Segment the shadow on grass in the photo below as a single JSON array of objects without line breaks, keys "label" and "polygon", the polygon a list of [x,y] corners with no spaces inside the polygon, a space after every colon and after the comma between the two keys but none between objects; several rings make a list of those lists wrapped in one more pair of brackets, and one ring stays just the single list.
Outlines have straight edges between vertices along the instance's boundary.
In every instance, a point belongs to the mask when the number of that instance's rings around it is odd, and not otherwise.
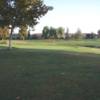
[{"label": "shadow on grass", "polygon": [[1,50],[6,49],[8,48],[5,46],[0,46],[0,50],[3,49]]},{"label": "shadow on grass", "polygon": [[[34,49],[29,49],[17,48],[13,47],[10,51],[7,47],[1,48],[0,50],[0,98],[2,100],[18,100],[17,98],[22,98],[20,100],[98,100],[96,99],[100,97],[100,74],[99,70],[100,62],[99,63],[100,56],[98,56],[94,54],[80,53],[63,51],[59,50],[54,50]],[[90,56],[94,56],[94,57],[90,57]],[[89,55],[89,57],[86,56]]]},{"label": "shadow on grass", "polygon": [[[12,47],[12,49],[7,48],[9,47],[4,46],[0,46],[0,51],[2,52],[6,51],[7,52],[17,52],[15,53],[22,52],[26,53],[25,52],[27,53],[30,52],[34,53],[38,53],[42,54],[40,53],[45,54],[56,54],[60,55],[60,54],[64,55],[68,55],[79,56],[86,56],[87,57],[88,56],[93,57],[91,56],[96,57],[98,57],[96,56],[100,57],[100,54],[91,53],[81,52],[70,51],[60,50],[46,49],[39,49],[31,48],[33,49],[29,48],[22,48]],[[83,47],[87,47],[89,46],[85,46]],[[91,48],[92,48],[92,47],[91,46]]]},{"label": "shadow on grass", "polygon": [[88,45],[84,45],[81,47],[85,47],[94,48],[100,48],[100,46]]}]

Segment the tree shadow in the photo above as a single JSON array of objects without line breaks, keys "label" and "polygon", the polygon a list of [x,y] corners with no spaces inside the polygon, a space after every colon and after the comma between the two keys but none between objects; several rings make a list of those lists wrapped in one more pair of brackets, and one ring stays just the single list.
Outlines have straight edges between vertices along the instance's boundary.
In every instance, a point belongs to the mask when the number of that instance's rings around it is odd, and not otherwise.
[{"label": "tree shadow", "polygon": [[[43,49],[29,48],[22,48],[12,47],[12,49],[10,49],[6,46],[0,46],[0,51],[3,52],[17,52],[15,53],[22,52],[26,53],[24,52],[29,53],[27,52],[33,53],[37,53],[42,54],[40,53],[45,54],[56,54],[60,55],[60,54],[64,55],[68,55],[79,56],[86,56],[87,57],[88,56],[93,57],[91,56],[96,57],[98,57],[96,56],[100,57],[100,54],[93,53],[85,52],[79,52],[71,51],[59,50],[55,50],[51,49],[53,50],[49,49]],[[96,48],[100,48],[100,47],[94,47],[87,45],[89,46],[81,46],[84,47]]]},{"label": "tree shadow", "polygon": [[85,47],[94,48],[100,48],[100,46],[92,45],[84,45],[81,47]]}]

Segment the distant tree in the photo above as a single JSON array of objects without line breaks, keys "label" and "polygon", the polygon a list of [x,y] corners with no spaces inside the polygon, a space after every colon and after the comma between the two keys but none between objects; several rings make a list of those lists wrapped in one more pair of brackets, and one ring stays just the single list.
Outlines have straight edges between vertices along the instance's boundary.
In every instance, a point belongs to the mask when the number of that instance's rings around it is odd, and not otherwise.
[{"label": "distant tree", "polygon": [[100,37],[100,30],[97,31],[98,35],[97,33],[99,39]]},{"label": "distant tree", "polygon": [[27,39],[31,39],[30,29],[29,31],[28,29],[28,32]]},{"label": "distant tree", "polygon": [[25,40],[28,36],[28,29],[27,25],[22,25],[21,27],[20,25],[19,36],[20,34],[20,39]]},{"label": "distant tree", "polygon": [[3,39],[4,40],[8,38],[9,34],[9,29],[6,25],[5,27],[0,27],[0,39]]},{"label": "distant tree", "polygon": [[0,27],[0,40],[2,40],[3,29],[4,28]]},{"label": "distant tree", "polygon": [[47,26],[45,26],[42,31],[42,36],[44,39],[48,39],[50,34],[49,31],[50,33],[49,27]]},{"label": "distant tree", "polygon": [[85,35],[85,39],[91,39],[91,34],[90,33],[86,33]]},{"label": "distant tree", "polygon": [[16,26],[19,27],[22,25],[29,25],[30,27],[34,27],[34,25],[35,25],[39,22],[37,21],[49,11],[47,10],[52,10],[52,7],[46,6],[42,0],[0,0],[0,24],[3,26],[11,26],[10,29],[11,27],[11,32],[9,38],[9,48],[11,48],[11,42],[13,30]]},{"label": "distant tree", "polygon": [[9,29],[6,25],[3,29],[2,39],[7,39],[9,36]]},{"label": "distant tree", "polygon": [[74,35],[74,39],[82,39],[83,37],[81,29],[77,29],[76,33]]},{"label": "distant tree", "polygon": [[91,35],[92,39],[98,38],[97,37],[97,35],[93,32],[91,32]]},{"label": "distant tree", "polygon": [[70,38],[69,29],[68,27],[65,33],[65,39],[69,39]]},{"label": "distant tree", "polygon": [[50,27],[49,34],[49,38],[55,38],[56,39],[57,38],[56,29],[52,27]]},{"label": "distant tree", "polygon": [[57,27],[57,36],[59,39],[64,38],[64,28],[63,27],[59,27],[58,29]]},{"label": "distant tree", "polygon": [[97,38],[97,35],[93,32],[86,34],[86,39],[93,39]]}]

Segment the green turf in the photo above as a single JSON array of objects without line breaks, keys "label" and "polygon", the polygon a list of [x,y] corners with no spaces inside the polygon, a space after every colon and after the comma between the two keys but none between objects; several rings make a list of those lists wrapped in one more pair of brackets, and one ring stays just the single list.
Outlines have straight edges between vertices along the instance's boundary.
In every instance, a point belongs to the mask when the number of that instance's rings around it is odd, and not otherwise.
[{"label": "green turf", "polygon": [[[63,51],[67,52],[65,51],[69,52],[84,53],[100,54],[100,39],[94,39],[88,40],[84,39],[86,40],[33,40],[29,41],[31,40],[25,41],[12,41],[12,46],[16,48],[20,48],[31,49],[36,49],[51,50]],[[2,41],[4,42],[0,42],[0,46],[4,47],[2,48],[7,47],[7,45],[8,45],[6,41]]]},{"label": "green turf", "polygon": [[20,48],[34,49],[53,50],[69,52],[74,52],[83,53],[87,53],[100,54],[100,41],[99,39],[95,40],[96,39],[92,40],[40,40],[26,41],[13,41],[13,47]]},{"label": "green turf", "polygon": [[[59,44],[64,44],[65,42],[65,46],[70,45],[64,41],[60,41],[56,42],[52,41],[54,43],[53,44],[43,41],[39,40],[41,41],[32,41],[34,42],[26,41],[21,41],[19,42],[13,41],[13,46],[18,48],[15,48],[11,50],[10,51],[3,47],[0,47],[0,96],[0,100],[16,100],[16,98],[20,97],[20,100],[100,100],[100,55],[95,54],[79,53],[70,53],[62,50],[62,51],[53,48],[52,50],[48,49],[45,49],[47,45],[53,46],[51,45],[59,46]],[[33,45],[33,47],[28,49],[22,49],[32,45]],[[80,46],[76,40],[76,44],[72,44],[75,46],[75,45]],[[33,49],[36,44],[37,44],[37,48]],[[40,44],[41,48],[39,48],[39,43],[42,43]],[[86,44],[86,40],[85,43],[81,44],[82,45]],[[69,41],[70,44],[73,41]],[[90,43],[93,45],[95,44]],[[95,43],[92,41],[91,41],[91,42]],[[98,48],[93,48],[96,49]]]}]

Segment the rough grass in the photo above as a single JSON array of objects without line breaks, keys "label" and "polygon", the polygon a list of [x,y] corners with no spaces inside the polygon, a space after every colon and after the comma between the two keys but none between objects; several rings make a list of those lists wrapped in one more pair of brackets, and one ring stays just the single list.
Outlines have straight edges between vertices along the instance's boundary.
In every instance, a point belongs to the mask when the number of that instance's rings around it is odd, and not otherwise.
[{"label": "rough grass", "polygon": [[[9,51],[6,49],[0,49],[0,100],[51,100],[100,100],[100,55],[95,54],[80,53],[76,53],[71,51],[71,53],[64,51],[57,50],[55,46],[55,49],[49,50],[44,48],[48,48],[46,46],[50,45],[52,48],[52,45],[57,45],[59,46],[60,42],[62,44],[65,42],[65,46],[69,45],[64,41],[58,41],[57,43],[53,41],[49,40],[49,44],[47,40],[47,42],[43,41],[39,40],[41,41],[32,41],[34,42],[26,41],[13,41],[13,46],[18,48],[15,48]],[[75,41],[77,43],[73,46],[77,45],[79,47],[80,44],[76,44],[80,42]],[[30,48],[28,49],[21,49],[29,46]],[[38,48],[40,44],[41,48]],[[82,45],[86,43],[86,42],[82,44]],[[69,42],[70,43],[73,41]],[[53,42],[54,44],[51,43]]]}]

